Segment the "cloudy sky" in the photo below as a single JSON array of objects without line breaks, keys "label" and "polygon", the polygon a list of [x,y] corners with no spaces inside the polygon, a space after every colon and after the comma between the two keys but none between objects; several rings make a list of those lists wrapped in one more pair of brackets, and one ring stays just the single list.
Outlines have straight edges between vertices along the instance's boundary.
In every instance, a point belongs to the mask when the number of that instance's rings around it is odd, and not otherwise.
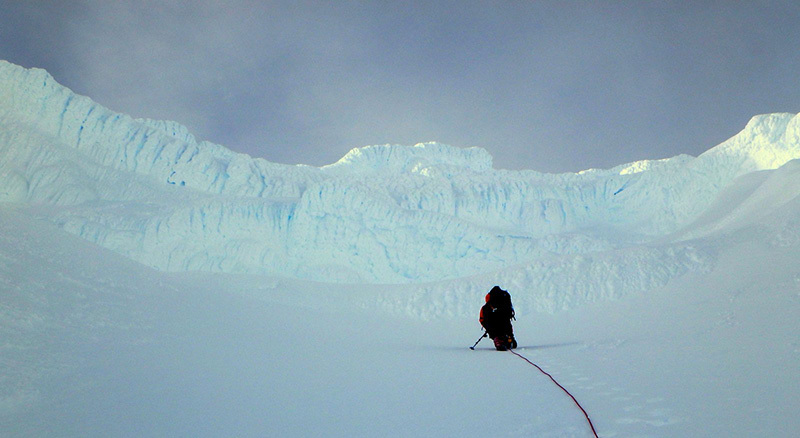
[{"label": "cloudy sky", "polygon": [[351,148],[371,144],[410,144],[434,140],[461,147],[480,146],[490,151],[498,168],[560,172],[612,166],[635,160],[701,153],[740,131],[752,115],[773,112],[800,112],[800,5],[795,1],[574,1],[283,1],[0,1],[0,57],[23,66],[46,68],[60,83],[112,109],[138,117],[175,120],[189,127],[196,136],[273,162],[321,165],[335,162]]}]

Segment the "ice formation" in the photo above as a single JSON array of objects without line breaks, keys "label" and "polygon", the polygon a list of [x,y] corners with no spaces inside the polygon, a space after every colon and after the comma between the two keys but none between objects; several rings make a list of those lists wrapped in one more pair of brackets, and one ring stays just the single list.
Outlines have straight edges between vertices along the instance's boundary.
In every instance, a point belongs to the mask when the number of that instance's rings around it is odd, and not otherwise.
[{"label": "ice formation", "polygon": [[[431,283],[415,289],[418,296],[436,288],[433,282],[489,273],[521,287],[536,288],[539,296],[559,296],[559,300],[530,301],[530,308],[560,308],[576,301],[610,297],[660,285],[677,275],[707,267],[714,257],[685,243],[662,240],[696,220],[724,188],[741,175],[779,167],[800,156],[800,115],[771,114],[754,117],[739,134],[696,158],[685,155],[664,159],[631,163],[609,169],[560,174],[493,169],[491,155],[482,148],[464,149],[431,142],[413,146],[381,145],[353,149],[337,163],[321,167],[276,164],[195,139],[184,126],[173,122],[136,119],[114,112],[58,84],[47,72],[0,61],[0,201],[27,205],[70,232],[150,266],[167,271],[201,270],[275,275],[331,282],[395,283]],[[466,290],[486,287],[466,281]],[[413,307],[414,295],[401,300]]]}]

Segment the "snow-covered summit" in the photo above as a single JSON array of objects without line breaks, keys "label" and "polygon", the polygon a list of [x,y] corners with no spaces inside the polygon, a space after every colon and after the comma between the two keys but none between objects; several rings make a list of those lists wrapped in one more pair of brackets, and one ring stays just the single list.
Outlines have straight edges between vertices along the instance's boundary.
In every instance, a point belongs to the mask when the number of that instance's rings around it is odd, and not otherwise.
[{"label": "snow-covered summit", "polygon": [[400,145],[378,145],[355,148],[350,151],[336,163],[325,167],[329,169],[336,169],[345,168],[349,171],[356,171],[360,169],[402,172],[421,172],[432,167],[445,167],[469,170],[476,172],[484,172],[492,169],[492,156],[484,149],[475,147],[463,149],[435,142],[419,143],[411,147]]},{"label": "snow-covered summit", "polygon": [[702,154],[699,158],[719,166],[736,167],[745,171],[753,171],[769,169],[774,169],[797,157],[798,144],[800,144],[800,117],[790,113],[777,113],[754,116],[747,124],[743,131],[716,147]]},{"label": "snow-covered summit", "polygon": [[[481,147],[464,149],[435,143],[374,146],[353,149],[335,164],[321,167],[284,165],[238,153],[216,144],[197,140],[179,123],[138,119],[114,112],[58,84],[47,72],[0,61],[0,201],[47,208],[47,217],[69,231],[146,264],[165,270],[202,270],[257,273],[346,282],[424,282],[535,265],[640,243],[677,231],[701,215],[717,194],[738,177],[757,170],[774,169],[800,156],[800,118],[792,113],[757,116],[739,134],[699,157],[684,156],[624,164],[611,169],[559,174],[493,169],[491,155]],[[678,273],[704,258],[676,252]]]}]

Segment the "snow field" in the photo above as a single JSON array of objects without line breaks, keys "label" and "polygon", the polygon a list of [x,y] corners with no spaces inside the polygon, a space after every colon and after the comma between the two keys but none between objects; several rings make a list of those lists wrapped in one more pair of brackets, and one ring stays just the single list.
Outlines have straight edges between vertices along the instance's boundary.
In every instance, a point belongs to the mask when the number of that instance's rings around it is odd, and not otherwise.
[{"label": "snow field", "polygon": [[[13,262],[2,266],[9,289],[27,292],[4,305],[3,326],[6,383],[3,396],[2,427],[13,436],[322,436],[372,436],[378,432],[398,436],[467,436],[520,425],[519,421],[570,430],[576,426],[551,415],[540,415],[538,420],[527,419],[528,405],[506,405],[507,400],[568,406],[556,393],[541,399],[522,385],[501,386],[483,377],[497,373],[497,356],[486,350],[470,351],[461,338],[467,321],[430,323],[364,312],[341,300],[338,307],[316,309],[290,303],[288,299],[239,293],[238,288],[256,279],[218,274],[160,274],[68,236],[46,223],[34,221],[16,211],[3,211],[3,247]],[[288,295],[329,295],[329,291],[312,284],[303,289],[283,290]],[[469,320],[469,331],[477,333],[475,321]],[[23,328],[17,321],[36,319]],[[504,363],[513,363],[513,357],[500,357]],[[333,294],[345,297],[347,290]]]},{"label": "snow field", "polygon": [[[441,317],[428,320],[382,312],[379,301],[368,301],[380,285],[339,286],[262,277],[222,274],[159,273],[87,243],[21,211],[2,208],[2,273],[4,296],[2,311],[3,392],[0,426],[12,436],[374,436],[377,432],[394,436],[591,436],[581,412],[545,376],[511,354],[495,352],[484,339],[473,352],[468,349],[481,333],[475,318]],[[800,273],[796,266],[800,245],[777,245],[750,232],[727,235],[719,240],[719,261],[711,272],[689,274],[660,288],[620,300],[589,303],[568,312],[523,314],[515,324],[521,353],[548,371],[574,394],[587,410],[601,436],[791,436],[797,429],[798,396],[793,389],[798,354],[796,313],[800,308]],[[482,295],[476,295],[474,313],[481,306]]]}]

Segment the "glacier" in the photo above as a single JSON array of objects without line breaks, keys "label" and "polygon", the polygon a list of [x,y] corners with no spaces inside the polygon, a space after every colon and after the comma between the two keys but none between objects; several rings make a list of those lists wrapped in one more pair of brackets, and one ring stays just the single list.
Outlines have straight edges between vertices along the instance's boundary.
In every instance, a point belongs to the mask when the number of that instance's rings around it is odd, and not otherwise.
[{"label": "glacier", "polygon": [[661,286],[685,273],[709,271],[715,262],[714,250],[691,242],[703,230],[695,224],[714,201],[737,180],[762,171],[777,169],[800,157],[800,115],[785,113],[757,115],[737,135],[697,157],[685,155],[562,174],[494,169],[490,152],[481,148],[460,148],[432,142],[413,145],[376,145],[353,149],[337,162],[323,167],[280,164],[242,154],[197,138],[176,122],[136,119],[110,110],[62,86],[47,72],[0,61],[0,202],[21,207],[86,240],[163,271],[203,271],[254,274],[328,282],[380,284],[378,299],[388,308],[425,317],[471,314],[472,298],[494,282],[519,291],[520,311],[553,311],[600,299],[612,299]]}]

